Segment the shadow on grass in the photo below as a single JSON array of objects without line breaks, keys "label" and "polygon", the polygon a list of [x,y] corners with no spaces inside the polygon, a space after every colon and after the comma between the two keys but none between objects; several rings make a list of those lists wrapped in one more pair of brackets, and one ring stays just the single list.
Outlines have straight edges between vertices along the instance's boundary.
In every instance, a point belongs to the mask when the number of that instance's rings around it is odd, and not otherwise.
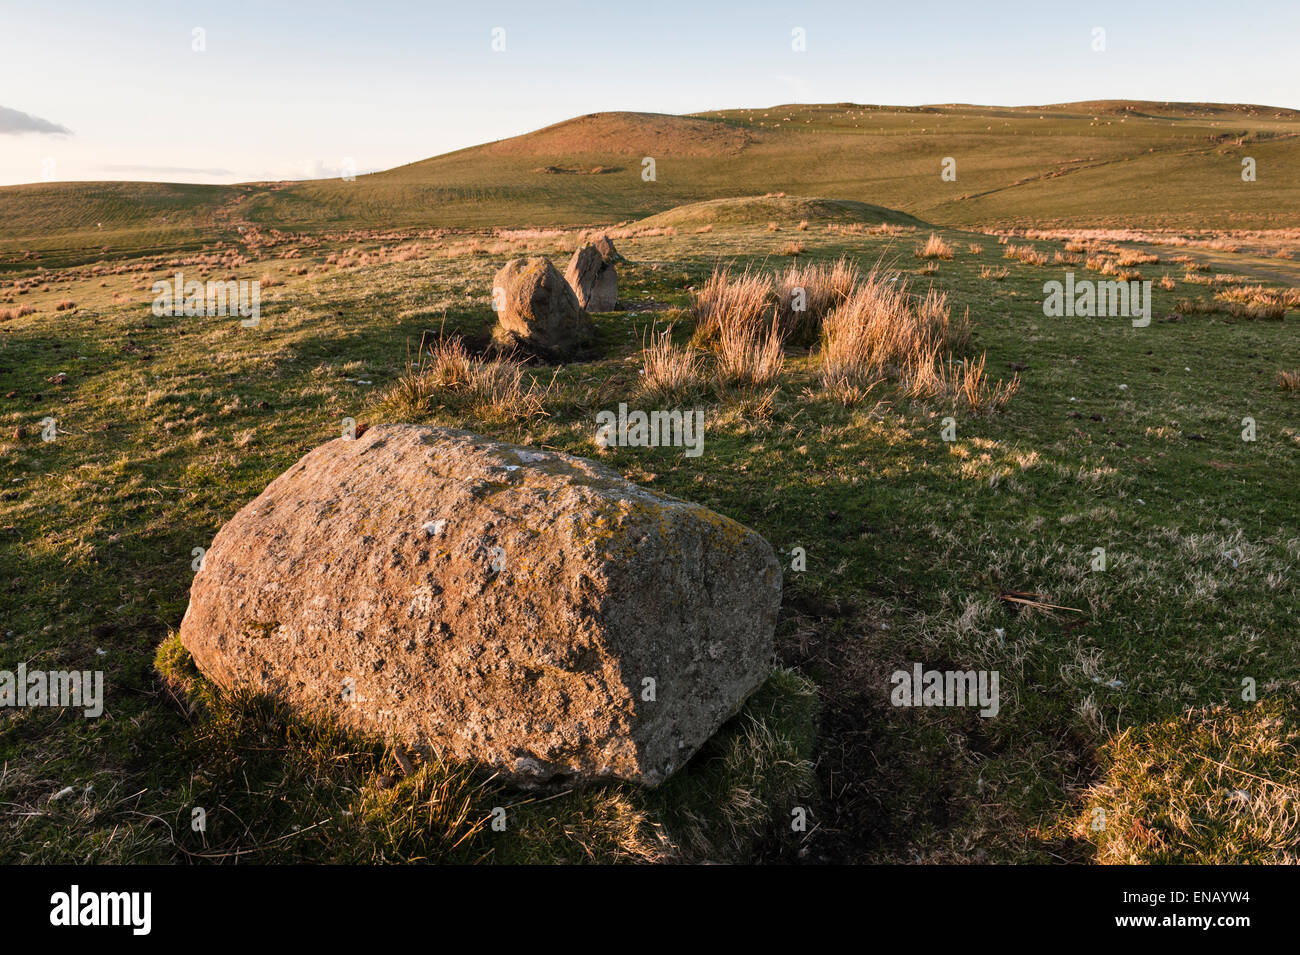
[{"label": "shadow on grass", "polygon": [[[302,719],[265,697],[223,694],[202,676],[175,634],[159,646],[155,666],[191,724],[176,742],[174,760],[189,766],[188,780],[168,798],[171,808],[154,810],[170,824],[179,858],[196,863],[245,861],[274,862],[384,863],[742,861],[795,856],[802,834],[791,825],[792,810],[802,806],[811,816],[811,757],[818,706],[814,687],[791,671],[778,670],[684,767],[656,791],[624,783],[591,784],[551,793],[519,790],[469,766],[433,758],[414,763],[405,774],[396,755],[383,744],[362,740],[327,723]],[[203,808],[206,831],[195,831],[190,821],[194,806]]]}]

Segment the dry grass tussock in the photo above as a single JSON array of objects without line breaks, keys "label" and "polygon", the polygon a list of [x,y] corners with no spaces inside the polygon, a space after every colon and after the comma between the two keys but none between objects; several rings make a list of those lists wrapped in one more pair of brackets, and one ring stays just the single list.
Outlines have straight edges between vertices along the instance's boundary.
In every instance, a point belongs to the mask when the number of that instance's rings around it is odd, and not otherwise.
[{"label": "dry grass tussock", "polygon": [[864,398],[883,378],[902,375],[909,366],[944,349],[965,349],[970,338],[968,315],[959,321],[952,320],[946,294],[932,288],[919,301],[909,294],[900,274],[876,268],[859,281],[851,295],[824,321],[820,357],[822,385],[839,400],[847,404]]},{"label": "dry grass tussock", "polygon": [[555,379],[543,388],[528,374],[525,363],[512,355],[487,357],[469,354],[461,337],[440,337],[429,346],[422,344],[418,361],[411,363],[398,381],[392,398],[401,410],[415,414],[431,411],[439,399],[467,404],[471,413],[488,420],[529,420],[546,415],[546,403]]},{"label": "dry grass tussock", "polygon": [[[878,265],[865,275],[845,257],[832,264],[792,266],[773,277],[748,269],[736,276],[719,266],[696,294],[694,345],[711,347],[717,354],[716,371],[719,384],[757,390],[774,386],[784,366],[783,342],[821,340],[817,358],[822,387],[846,405],[865,399],[884,379],[898,380],[906,394],[916,398],[950,397],[977,412],[1000,410],[1018,390],[1020,380],[989,382],[983,358],[967,361],[953,358],[970,346],[969,313],[955,320],[945,293],[930,287],[923,295],[912,295],[902,274]],[[677,392],[674,382],[697,375],[692,357],[661,337],[644,350],[646,388]],[[1005,271],[986,270],[986,278],[1005,278]]]},{"label": "dry grass tussock", "polygon": [[1217,293],[1216,298],[1224,301],[1247,305],[1266,306],[1280,306],[1283,310],[1300,308],[1300,289],[1292,288],[1266,288],[1260,285],[1229,288]]},{"label": "dry grass tussock", "polygon": [[917,232],[917,226],[904,226],[887,223],[872,225],[857,223],[844,224],[830,223],[827,231],[841,235],[877,235],[898,236],[911,234]]},{"label": "dry grass tussock", "polygon": [[906,370],[903,386],[909,397],[924,399],[947,398],[977,414],[989,413],[1003,409],[1019,389],[1020,381],[1018,373],[1009,381],[991,382],[985,373],[986,357],[983,353],[978,359],[955,360],[950,353],[944,360],[936,350],[927,354],[917,354]]},{"label": "dry grass tussock", "polygon": [[1041,266],[1048,264],[1048,258],[1046,253],[1038,251],[1029,245],[1020,246],[1008,243],[1004,251],[1004,257],[1014,259],[1026,264]]},{"label": "dry grass tussock", "polygon": [[775,278],[777,301],[777,323],[786,342],[805,346],[814,343],[820,334],[822,322],[832,310],[847,299],[859,279],[859,268],[844,256],[832,264],[819,264],[793,265]]},{"label": "dry grass tussock", "polygon": [[1288,310],[1300,308],[1300,289],[1273,289],[1257,286],[1226,287],[1216,293],[1212,300],[1182,299],[1175,304],[1175,311],[1185,315],[1202,314],[1222,314],[1238,320],[1254,320],[1283,321]]},{"label": "dry grass tussock", "polygon": [[772,279],[763,273],[747,269],[734,278],[726,267],[718,267],[694,296],[695,328],[692,341],[698,347],[710,346],[718,341],[725,325],[754,326],[765,324],[772,307],[770,302],[773,291]]},{"label": "dry grass tussock", "polygon": [[774,322],[764,325],[748,325],[733,323],[724,325],[717,347],[717,375],[720,383],[745,388],[760,388],[773,385],[779,378],[784,362],[782,339],[779,328]]},{"label": "dry grass tussock", "polygon": [[931,233],[926,243],[922,246],[918,246],[914,251],[914,255],[918,258],[929,260],[933,259],[952,260],[954,252],[951,246],[935,233]]},{"label": "dry grass tussock", "polygon": [[702,381],[701,360],[699,354],[689,346],[677,346],[672,339],[672,325],[664,329],[652,328],[643,342],[642,358],[643,362],[641,387],[644,394],[656,401],[669,402],[679,401],[699,391]]},{"label": "dry grass tussock", "polygon": [[366,249],[354,246],[343,251],[327,253],[324,263],[341,268],[347,268],[376,265],[417,260],[424,258],[431,254],[432,248],[424,243],[414,243],[395,247],[381,246],[375,249]]},{"label": "dry grass tussock", "polygon": [[1157,264],[1159,260],[1158,254],[1148,253],[1133,249],[1125,249],[1120,252],[1118,259],[1118,264],[1122,267],[1149,264]]},{"label": "dry grass tussock", "polygon": [[714,349],[717,355],[716,368],[718,384],[749,389],[770,387],[777,381],[784,363],[783,346],[787,344],[811,345],[819,339],[825,319],[851,297],[861,275],[858,267],[844,256],[832,263],[792,265],[772,276],[749,268],[735,275],[726,267],[718,267],[695,295],[694,309],[696,324],[692,345]]}]

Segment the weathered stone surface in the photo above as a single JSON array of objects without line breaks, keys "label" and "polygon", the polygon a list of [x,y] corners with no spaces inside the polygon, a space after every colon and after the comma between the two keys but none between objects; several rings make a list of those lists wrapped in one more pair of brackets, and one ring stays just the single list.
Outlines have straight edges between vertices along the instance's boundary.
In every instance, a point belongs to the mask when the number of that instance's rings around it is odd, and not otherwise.
[{"label": "weathered stone surface", "polygon": [[496,275],[493,284],[493,299],[498,321],[492,335],[500,344],[518,347],[533,353],[556,359],[569,357],[594,338],[594,325],[571,288],[547,257],[511,259]]},{"label": "weathered stone surface", "polygon": [[654,786],[678,769],[764,679],[770,663],[782,572],[769,544],[756,533],[705,508],[645,490],[587,459],[493,442],[466,432],[410,425],[376,425],[356,439],[338,438],[308,453],[221,528],[197,573],[179,635],[203,671],[220,686],[266,693],[307,714],[329,717],[363,734],[485,765],[520,783],[617,778]]},{"label": "weathered stone surface", "polygon": [[617,251],[608,235],[602,233],[593,243],[602,256],[607,265],[613,266],[619,262],[625,261],[625,258]]},{"label": "weathered stone surface", "polygon": [[595,312],[613,311],[617,304],[617,271],[612,261],[607,261],[597,245],[589,244],[581,247],[575,252],[568,265],[564,276],[583,308]]}]

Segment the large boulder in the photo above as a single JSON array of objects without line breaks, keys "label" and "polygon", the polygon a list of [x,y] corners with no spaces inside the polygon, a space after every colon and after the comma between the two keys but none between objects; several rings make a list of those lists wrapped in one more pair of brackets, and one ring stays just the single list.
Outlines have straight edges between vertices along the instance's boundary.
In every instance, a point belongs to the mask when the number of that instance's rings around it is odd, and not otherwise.
[{"label": "large boulder", "polygon": [[547,257],[511,259],[494,277],[492,297],[498,320],[493,332],[494,339],[505,347],[516,347],[552,360],[571,357],[594,339],[594,325],[571,288]]},{"label": "large boulder", "polygon": [[337,438],[308,453],[234,516],[217,534],[194,581],[179,635],[204,673],[221,687],[270,695],[304,714],[332,719],[364,735],[484,766],[522,784],[615,778],[655,786],[683,765],[766,677],[783,577],[770,545],[758,534],[703,507],[645,490],[587,459],[490,441],[464,431],[407,425],[378,425],[354,439]]},{"label": "large boulder", "polygon": [[595,243],[584,245],[575,252],[566,269],[565,279],[572,289],[583,308],[593,312],[613,311],[617,304],[617,276],[616,263],[622,259],[607,236],[601,235]]}]

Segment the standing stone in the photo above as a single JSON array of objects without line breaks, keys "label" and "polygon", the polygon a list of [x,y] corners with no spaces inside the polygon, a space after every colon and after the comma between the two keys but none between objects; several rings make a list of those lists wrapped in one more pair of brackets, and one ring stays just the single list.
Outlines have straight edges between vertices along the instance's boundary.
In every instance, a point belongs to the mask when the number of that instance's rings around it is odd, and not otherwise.
[{"label": "standing stone", "polygon": [[617,302],[617,278],[615,266],[607,264],[595,245],[585,245],[574,253],[566,269],[565,280],[573,290],[579,302],[589,311],[604,312],[615,310]]},{"label": "standing stone", "polygon": [[572,287],[579,301],[588,311],[599,312],[613,311],[617,306],[617,279],[616,264],[624,258],[617,252],[608,236],[602,235],[593,243],[582,246],[575,252],[568,265],[565,275],[566,282]]},{"label": "standing stone", "polygon": [[308,716],[325,717],[361,734],[480,765],[522,784],[619,778],[654,787],[682,766],[768,675],[781,589],[781,568],[769,544],[755,532],[708,509],[638,487],[590,460],[496,442],[462,431],[411,425],[375,425],[355,439],[337,438],[307,453],[219,530],[195,579],[179,635],[204,673],[223,688],[265,694]]},{"label": "standing stone", "polygon": [[546,358],[560,359],[570,357],[594,338],[594,325],[571,288],[546,257],[512,259],[496,274],[493,284],[493,302],[498,321],[492,335],[499,344],[518,347]]},{"label": "standing stone", "polygon": [[617,251],[608,235],[602,234],[593,243],[604,259],[607,265],[613,266],[620,262],[626,261],[624,257]]}]

